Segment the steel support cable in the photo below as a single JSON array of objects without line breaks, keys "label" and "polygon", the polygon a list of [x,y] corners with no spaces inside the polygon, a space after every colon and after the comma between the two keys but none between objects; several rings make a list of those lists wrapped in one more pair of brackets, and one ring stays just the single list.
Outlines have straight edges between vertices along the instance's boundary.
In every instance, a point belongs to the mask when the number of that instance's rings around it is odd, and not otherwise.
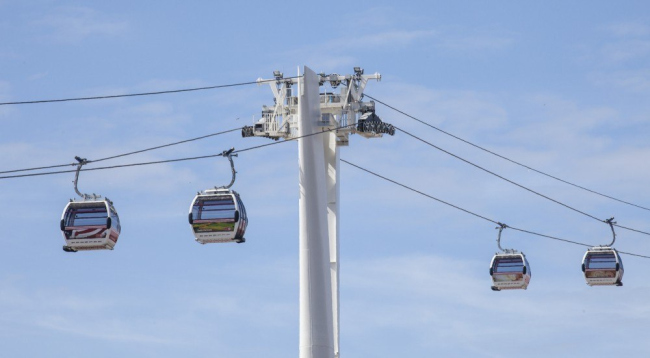
[{"label": "steel support cable", "polygon": [[[508,226],[508,228],[525,233],[538,236],[566,242],[569,243],[583,246],[588,247],[592,247],[594,246],[590,245],[565,239],[563,239],[547,235],[534,232],[514,227]],[[644,258],[649,258],[650,260],[650,256],[643,255],[617,250],[619,253]]]},{"label": "steel support cable", "polygon": [[[606,221],[602,220],[595,216],[575,208],[550,197],[504,177],[452,153],[425,140],[398,127],[394,127],[409,136],[426,144],[455,158],[460,160],[475,167],[501,179],[539,196],[555,203],[576,212],[600,222],[606,223]],[[650,233],[643,231],[622,226],[615,224],[615,226],[628,230],[647,235],[650,235]]]},{"label": "steel support cable", "polygon": [[495,152],[464,139],[428,123],[404,112],[394,107],[371,96],[364,94],[364,96],[369,98],[376,102],[381,104],[401,114],[425,125],[442,133],[465,143],[495,156],[540,174],[564,183],[589,192],[603,197],[645,210],[650,211],[650,208],[646,207],[613,197],[568,181],[544,172],[519,162],[499,154]]},{"label": "steel support cable", "polygon": [[[486,217],[463,208],[445,201],[432,196],[421,191],[408,186],[389,178],[352,163],[344,159],[339,159],[343,162],[367,173],[382,179],[429,198],[462,211],[471,215],[501,226],[501,223],[492,219]],[[560,238],[535,232],[506,225],[508,228],[525,233],[577,245],[588,247],[593,247],[593,245],[589,245],[584,243]],[[650,256],[643,255],[620,251],[618,251],[619,253],[650,259]]]},{"label": "steel support cable", "polygon": [[475,213],[445,201],[429,195],[425,193],[405,185],[381,175],[359,166],[343,159],[339,159],[343,162],[356,168],[378,177],[382,179],[422,195],[462,211],[474,216],[493,223],[498,225],[499,223],[496,221]]},{"label": "steel support cable", "polygon": [[[158,164],[193,160],[211,158],[215,157],[222,156],[222,152],[218,154],[183,158],[166,160],[146,162],[126,164],[109,166],[102,167],[90,168],[81,169],[80,171],[90,171],[111,169],[120,168],[139,166]],[[75,172],[78,170],[74,169],[75,170],[66,170],[47,172],[39,173],[23,174],[7,176],[0,176],[0,179],[7,179],[27,177],[41,176],[58,174]]]},{"label": "steel support cable", "polygon": [[241,127],[214,133],[177,142],[167,144],[140,150],[122,154],[108,157],[89,161],[89,163],[103,161],[113,159],[130,155],[137,154],[153,150],[159,149],[176,145],[204,139],[211,137],[229,133],[243,129]]},{"label": "steel support cable", "polygon": [[[107,99],[143,96],[167,94],[207,90],[232,87],[272,82],[276,82],[276,79],[268,79],[270,80],[253,81],[230,84],[201,87],[182,89],[148,92],[137,93],[117,95],[109,95],[86,97],[82,97],[59,99],[38,100],[28,101],[1,102],[0,105],[11,105],[32,104],[47,103],[62,102]],[[299,76],[292,77],[288,77],[285,79],[291,79],[301,77]]]},{"label": "steel support cable", "polygon": [[[79,171],[90,171],[111,169],[138,166],[151,165],[194,160],[210,158],[221,156],[224,154],[222,153],[209,155],[192,157],[146,162],[109,166],[93,168],[85,168]],[[278,141],[261,145],[246,148],[232,152],[234,154],[248,151],[270,146],[293,141],[303,138],[309,137],[353,126],[352,124],[344,126],[328,129],[302,136],[292,138],[282,141]],[[23,174],[4,176],[0,176],[0,180],[5,179],[50,175],[75,172],[78,170],[74,169],[75,170],[65,170],[39,173]],[[89,164],[95,161],[88,161]],[[76,162],[75,166],[79,164]]]},{"label": "steel support cable", "polygon": [[[135,151],[99,159],[87,161],[87,163],[90,163],[103,161],[140,153],[172,146],[185,143],[199,140],[228,133],[242,129],[240,127],[232,129],[228,130],[210,134],[185,140],[167,144]],[[40,170],[45,169],[50,169],[69,166],[75,166],[79,163],[71,163],[69,164],[64,164],[40,167],[21,169],[12,170],[6,171],[0,171],[0,174],[4,174],[28,171]]]}]

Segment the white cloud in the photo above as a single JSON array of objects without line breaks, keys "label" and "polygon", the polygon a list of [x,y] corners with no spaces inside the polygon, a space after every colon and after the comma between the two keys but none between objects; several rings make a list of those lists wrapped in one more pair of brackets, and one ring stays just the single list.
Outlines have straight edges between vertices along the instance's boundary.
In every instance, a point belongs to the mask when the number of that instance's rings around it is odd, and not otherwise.
[{"label": "white cloud", "polygon": [[618,63],[643,58],[647,57],[650,53],[650,40],[645,40],[637,39],[635,40],[626,40],[605,45],[602,49],[601,52],[604,59],[611,63]]},{"label": "white cloud", "polygon": [[510,47],[515,43],[514,39],[508,37],[485,35],[443,35],[440,36],[439,46],[445,48],[458,51],[473,51],[496,50],[501,50]]},{"label": "white cloud", "polygon": [[27,79],[30,81],[36,81],[47,77],[49,73],[47,72],[39,72],[41,73],[37,73],[30,75]]},{"label": "white cloud", "polygon": [[613,86],[617,88],[637,93],[646,93],[650,92],[650,71],[649,67],[644,69],[630,70],[625,70],[608,73],[600,73],[591,75],[591,79],[597,84],[603,86]]},{"label": "white cloud", "polygon": [[412,31],[404,30],[395,30],[370,34],[359,36],[340,38],[329,42],[324,45],[328,50],[337,50],[341,51],[350,50],[374,49],[378,47],[384,49],[404,46],[409,45],[416,41],[430,38],[436,34],[436,31],[426,30],[416,30]]},{"label": "white cloud", "polygon": [[608,26],[606,30],[609,36],[607,40],[601,41],[602,44],[597,52],[601,59],[607,65],[621,65],[630,63],[632,61],[645,58],[650,55],[650,27],[644,24],[631,22],[625,22]]},{"label": "white cloud", "polygon": [[2,59],[17,60],[21,58],[21,56],[20,55],[13,51],[8,51],[2,50],[4,51],[0,51],[0,59]]},{"label": "white cloud", "polygon": [[103,14],[99,13],[93,9],[86,7],[66,7],[58,9],[54,12],[44,16],[43,18],[34,22],[35,24],[49,29],[49,33],[46,38],[60,42],[73,43],[81,41],[89,37],[96,36],[116,36],[124,33],[128,29],[128,25],[125,21],[109,19]]},{"label": "white cloud", "polygon": [[59,331],[63,333],[78,337],[85,337],[115,342],[135,342],[145,344],[167,345],[180,343],[177,338],[171,335],[159,335],[148,333],[153,332],[160,331],[163,325],[161,321],[155,320],[148,322],[134,322],[134,320],[108,319],[100,319],[88,320],[83,317],[74,317],[58,315],[45,315],[36,319],[35,326],[50,330]]},{"label": "white cloud", "polygon": [[[70,340],[88,339],[116,344],[134,343],[140,345],[165,346],[195,344],[197,340],[211,338],[213,344],[217,344],[227,335],[236,335],[238,332],[231,332],[219,322],[239,322],[236,327],[247,326],[277,328],[293,327],[293,322],[286,317],[296,318],[295,302],[287,302],[271,295],[259,295],[260,285],[242,285],[237,279],[228,284],[222,280],[219,287],[208,286],[200,290],[195,289],[197,282],[193,280],[191,292],[184,292],[152,288],[135,295],[130,292],[104,292],[100,284],[99,292],[88,288],[79,296],[73,282],[60,282],[58,288],[48,285],[35,288],[27,285],[34,277],[20,277],[8,278],[4,276],[0,290],[0,309],[7,314],[0,315],[0,326],[25,327],[28,335],[37,336],[43,332]],[[284,264],[280,264],[265,272],[271,277],[278,274]],[[245,273],[247,280],[259,280],[260,271]]]},{"label": "white cloud", "polygon": [[624,23],[620,23],[608,26],[608,30],[613,34],[620,37],[638,37],[650,35],[650,26],[641,23],[628,22]]},{"label": "white cloud", "polygon": [[357,61],[358,55],[361,51],[385,52],[410,45],[416,42],[423,41],[435,34],[435,31],[419,30],[412,31],[406,30],[394,30],[392,31],[379,31],[368,34],[350,34],[326,41],[315,46],[311,45],[295,49],[281,54],[282,58],[291,58],[291,61],[282,60],[281,63],[293,63],[297,57],[304,63],[308,64],[316,71],[327,70],[358,65]]},{"label": "white cloud", "polygon": [[38,327],[83,336],[112,341],[136,341],[144,343],[169,343],[171,337],[163,337],[145,333],[156,331],[157,322],[143,323],[137,328],[132,324],[127,324],[115,315],[109,314],[117,309],[118,302],[91,294],[83,296],[77,296],[64,290],[51,288],[39,288],[35,290],[20,287],[20,279],[4,279],[0,295],[0,307],[6,312],[12,312],[0,319],[6,323],[25,325],[34,328]]}]

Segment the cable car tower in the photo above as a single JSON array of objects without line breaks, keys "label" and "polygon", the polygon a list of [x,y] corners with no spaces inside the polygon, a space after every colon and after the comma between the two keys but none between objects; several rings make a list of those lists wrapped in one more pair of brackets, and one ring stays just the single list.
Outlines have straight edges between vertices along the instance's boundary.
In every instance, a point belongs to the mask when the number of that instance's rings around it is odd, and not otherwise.
[{"label": "cable car tower", "polygon": [[[382,122],[376,114],[374,101],[362,102],[363,92],[369,80],[381,80],[380,74],[364,75],[363,69],[355,66],[353,75],[317,74],[305,65],[302,76],[286,79],[280,71],[274,71],[274,80],[268,81],[274,93],[274,106],[263,106],[262,117],[252,126],[242,128],[242,137],[264,137],[276,140],[283,139],[287,140],[298,139],[299,151],[299,241],[300,301],[299,358],[339,358],[339,224],[338,220],[340,191],[339,184],[339,146],[349,146],[349,134],[358,134],[367,138],[378,138],[386,134],[394,135],[395,130],[392,125]],[[321,93],[319,88],[327,83],[334,91]],[[258,79],[258,85],[268,80]]]}]

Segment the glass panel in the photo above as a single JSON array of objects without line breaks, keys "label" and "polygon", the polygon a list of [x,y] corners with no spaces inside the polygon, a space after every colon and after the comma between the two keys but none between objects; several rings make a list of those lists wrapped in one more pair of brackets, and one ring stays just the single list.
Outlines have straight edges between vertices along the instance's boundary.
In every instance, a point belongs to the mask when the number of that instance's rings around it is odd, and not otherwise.
[{"label": "glass panel", "polygon": [[618,258],[619,265],[619,269],[622,271],[624,271],[623,262],[619,254],[617,252],[616,255]]},{"label": "glass panel", "polygon": [[246,211],[246,210],[238,194],[237,196],[237,200],[239,208],[240,214],[240,219],[239,226],[238,228],[236,237],[239,239],[244,237],[245,232],[248,222]]},{"label": "glass panel", "polygon": [[76,227],[83,226],[105,226],[108,215],[107,214],[105,206],[102,205],[101,207],[88,207],[74,208],[69,210],[69,215],[67,215],[66,226],[72,226]]},{"label": "glass panel", "polygon": [[121,227],[118,215],[114,208],[111,207],[110,214],[110,215],[112,219],[112,226],[117,232],[121,232]]},{"label": "glass panel", "polygon": [[215,196],[209,196],[199,197],[192,208],[193,222],[192,226],[195,233],[226,232],[233,232],[235,225],[234,221],[235,211],[235,204],[232,195],[219,195]]},{"label": "glass panel", "polygon": [[614,269],[615,271],[616,265],[616,258],[613,252],[608,252],[604,253],[589,253],[585,261],[585,269]]},{"label": "glass panel", "polygon": [[244,221],[246,221],[247,217],[246,210],[239,196],[237,196],[237,201],[239,208],[240,213],[240,217],[243,218]]},{"label": "glass panel", "polygon": [[202,222],[195,222],[191,225],[195,233],[201,233],[222,232],[233,232],[235,225],[235,223],[231,221],[227,222],[207,221]]},{"label": "glass panel", "polygon": [[198,199],[193,208],[193,218],[196,220],[225,221],[234,221],[235,211],[235,204],[231,196],[227,194],[227,196],[204,198],[206,199]]},{"label": "glass panel", "polygon": [[494,273],[522,273],[524,265],[521,257],[506,257],[502,258],[497,258],[494,266]]}]

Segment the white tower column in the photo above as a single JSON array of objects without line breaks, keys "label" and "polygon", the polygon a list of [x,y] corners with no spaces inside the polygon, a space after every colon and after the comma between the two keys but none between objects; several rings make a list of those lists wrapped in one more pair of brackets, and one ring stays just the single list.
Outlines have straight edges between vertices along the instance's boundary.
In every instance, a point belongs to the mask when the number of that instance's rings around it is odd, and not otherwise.
[{"label": "white tower column", "polygon": [[[330,271],[330,252],[328,218],[328,196],[324,144],[328,138],[327,132],[299,139],[299,236],[300,308],[299,358],[334,358],[332,304],[332,281]],[[321,119],[319,91],[319,75],[305,66],[303,76],[298,83],[299,111],[298,109],[299,137],[318,132],[317,122]]]},{"label": "white tower column", "polygon": [[336,133],[331,131],[325,134],[324,149],[327,180],[327,207],[329,238],[330,269],[332,293],[333,330],[334,358],[340,358],[339,340],[340,336],[339,330],[340,326],[339,296],[339,223],[338,219],[339,211],[340,187],[340,173],[339,169],[340,165],[339,147],[337,145]]}]

